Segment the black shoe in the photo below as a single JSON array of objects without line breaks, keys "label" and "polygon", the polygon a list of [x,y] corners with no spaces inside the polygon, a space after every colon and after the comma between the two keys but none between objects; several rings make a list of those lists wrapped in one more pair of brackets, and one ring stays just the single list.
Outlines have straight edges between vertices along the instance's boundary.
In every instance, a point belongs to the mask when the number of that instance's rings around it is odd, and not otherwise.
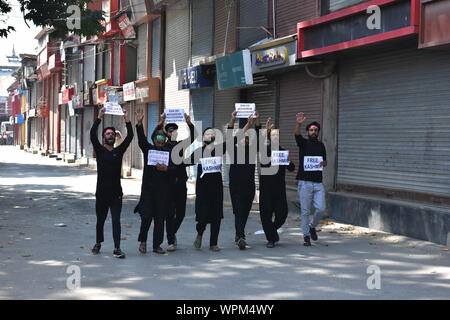
[{"label": "black shoe", "polygon": [[242,238],[240,238],[237,243],[238,246],[240,250],[244,250],[246,249],[246,245],[247,245],[245,240]]},{"label": "black shoe", "polygon": [[113,254],[115,258],[123,259],[126,256],[125,253],[122,252],[120,248],[118,249],[113,251]]},{"label": "black shoe", "polygon": [[269,241],[266,245],[267,248],[274,248],[275,247],[275,243],[273,241]]},{"label": "black shoe", "polygon": [[95,244],[93,248],[91,250],[94,255],[98,254],[100,253],[101,245],[99,244]]},{"label": "black shoe", "polygon": [[176,248],[177,244],[177,238],[175,234],[174,237],[174,242],[173,244]]},{"label": "black shoe", "polygon": [[317,241],[318,239],[317,232],[316,234],[316,229],[312,227],[310,227],[309,232],[310,230],[310,235],[312,240]]},{"label": "black shoe", "polygon": [[161,254],[165,254],[166,252],[160,247],[156,248],[154,248],[153,251],[155,253]]},{"label": "black shoe", "polygon": [[280,241],[280,238],[278,232],[276,232],[276,233],[275,237],[276,235],[275,243]]},{"label": "black shoe", "polygon": [[311,246],[311,243],[310,238],[311,237],[307,236],[305,237],[304,238],[304,246]]},{"label": "black shoe", "polygon": [[198,234],[194,243],[194,247],[198,249],[202,248],[201,247],[202,241],[202,236]]}]

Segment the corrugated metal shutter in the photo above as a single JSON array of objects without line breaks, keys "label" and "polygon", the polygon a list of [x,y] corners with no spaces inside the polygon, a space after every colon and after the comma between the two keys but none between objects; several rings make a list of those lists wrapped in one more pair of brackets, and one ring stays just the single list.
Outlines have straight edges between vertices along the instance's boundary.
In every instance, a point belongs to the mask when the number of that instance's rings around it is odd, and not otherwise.
[{"label": "corrugated metal shutter", "polygon": [[[166,57],[165,74],[165,104],[164,109],[171,108],[184,108],[187,114],[189,111],[189,90],[178,90],[178,79],[179,71],[188,67],[189,57],[189,37],[186,35],[190,25],[189,20],[189,6],[187,1],[181,1],[175,5],[168,8],[166,15],[167,26],[166,35],[166,49],[165,53]],[[188,131],[179,129],[179,139],[185,139],[188,135]]]},{"label": "corrugated metal shutter", "polygon": [[268,24],[268,5],[267,0],[239,0],[239,27],[253,27],[250,29],[239,29],[238,45],[240,49],[244,49],[257,42],[263,39],[271,37],[267,33],[258,27],[264,26],[263,27],[267,28]]},{"label": "corrugated metal shutter", "polygon": [[[276,84],[274,80],[270,80],[263,76],[254,77],[254,81],[255,87],[247,90],[247,101],[243,101],[241,102],[256,103],[256,108],[260,114],[260,118],[262,129],[264,129],[267,120],[270,116],[274,125],[276,120]],[[258,160],[255,172],[255,183],[258,188],[259,186],[259,179],[260,165]]]},{"label": "corrugated metal shutter", "polygon": [[84,81],[90,81],[94,82],[95,80],[95,46],[87,46],[85,47],[84,56]]},{"label": "corrugated metal shutter", "polygon": [[148,34],[148,25],[149,24],[145,23],[138,26],[137,31],[138,37],[137,60],[137,80],[142,79],[147,77],[147,64]]},{"label": "corrugated metal shutter", "polygon": [[296,167],[295,172],[286,171],[286,184],[292,186],[297,185],[296,176],[299,163],[299,150],[294,137],[294,133],[296,125],[296,114],[302,111],[307,119],[306,122],[302,127],[302,135],[306,137],[305,129],[307,124],[314,121],[322,123],[322,81],[317,79],[313,79],[306,74],[304,70],[296,70],[295,72],[285,73],[280,79],[280,107],[279,118],[280,138],[280,145],[289,150]]},{"label": "corrugated metal shutter", "polygon": [[106,79],[110,79],[111,77],[111,47],[110,43],[105,43],[104,58],[104,68],[105,72],[104,73],[104,78]]},{"label": "corrugated metal shutter", "polygon": [[103,53],[101,52],[100,51],[98,46],[97,46],[95,58],[96,62],[95,73],[96,71],[96,79],[94,80],[99,80],[103,79]]},{"label": "corrugated metal shutter", "polygon": [[213,0],[194,0],[191,2],[192,6],[192,38],[191,59],[192,65],[197,65],[202,58],[212,56],[212,39],[213,17]]},{"label": "corrugated metal shutter", "polygon": [[[232,112],[235,110],[235,103],[240,103],[240,89],[236,89],[218,90],[217,85],[217,79],[215,82],[214,113],[214,127],[221,130],[226,138],[226,130],[228,126],[228,122],[230,121]],[[222,166],[222,175],[224,183],[229,183],[229,173],[230,165],[226,163],[231,161],[228,157],[227,161],[224,161],[225,165]],[[235,123],[235,128],[238,129],[238,120]]]},{"label": "corrugated metal shutter", "polygon": [[226,37],[226,48],[225,52],[226,54],[234,52],[236,49],[236,28],[237,18],[236,20],[237,12],[237,1],[231,0],[227,0],[223,1],[215,1],[214,8],[214,55],[220,54],[224,54],[225,42]]},{"label": "corrugated metal shutter", "polygon": [[147,124],[148,126],[147,133],[148,131],[147,137],[148,141],[153,145],[153,141],[151,140],[151,136],[155,128],[158,124],[159,118],[159,104],[157,103],[149,103],[148,106],[148,120]]},{"label": "corrugated metal shutter", "polygon": [[117,86],[119,85],[120,69],[120,41],[114,41],[114,61],[113,80],[113,85]]},{"label": "corrugated metal shutter", "polygon": [[338,184],[350,184],[448,196],[450,191],[450,55],[444,51],[432,51],[412,49],[404,49],[376,55],[340,61],[340,83],[338,145],[338,169],[337,180]]},{"label": "corrugated metal shutter", "polygon": [[332,12],[351,6],[352,6],[359,3],[366,2],[366,0],[329,0],[329,11]]},{"label": "corrugated metal shutter", "polygon": [[152,59],[151,71],[152,77],[155,78],[159,77],[159,73],[160,65],[159,63],[160,59],[160,43],[161,29],[160,18],[156,18],[152,23],[152,50],[151,61]]},{"label": "corrugated metal shutter", "polygon": [[[277,37],[282,37],[298,33],[297,32],[297,23],[301,21],[306,21],[311,19],[317,16],[316,11],[316,1],[304,0],[285,0],[281,1],[275,1],[276,9],[275,7],[276,15],[275,13],[276,24],[275,28]],[[271,15],[268,19],[272,19]]]}]

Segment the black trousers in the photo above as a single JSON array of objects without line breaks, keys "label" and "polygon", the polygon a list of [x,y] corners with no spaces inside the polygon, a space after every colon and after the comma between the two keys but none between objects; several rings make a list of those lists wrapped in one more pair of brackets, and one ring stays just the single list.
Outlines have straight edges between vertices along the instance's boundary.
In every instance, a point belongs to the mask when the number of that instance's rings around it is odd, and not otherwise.
[{"label": "black trousers", "polygon": [[153,238],[153,248],[155,249],[161,246],[163,242],[164,236],[164,223],[166,218],[167,203],[166,195],[161,194],[158,192],[146,192],[141,196],[141,200],[139,204],[139,212],[141,216],[141,222],[140,233],[138,239],[139,242],[146,242],[148,237],[148,232],[151,226],[152,221],[154,221]]},{"label": "black trousers", "polygon": [[236,238],[245,238],[245,228],[249,215],[251,209],[255,194],[255,190],[253,188],[253,192],[241,193],[235,193],[230,195],[232,203],[233,211],[235,218],[235,222]]},{"label": "black trousers", "polygon": [[120,220],[122,205],[122,196],[112,198],[108,198],[96,197],[96,214],[97,218],[96,231],[96,242],[100,244],[100,243],[104,242],[104,225],[107,217],[108,211],[110,208],[112,220],[112,227],[114,244],[115,248],[120,248],[120,244],[121,228]]},{"label": "black trousers", "polygon": [[[279,240],[279,237],[277,231],[285,222],[287,218],[288,213],[288,209],[286,195],[285,193],[275,189],[271,190],[267,190],[261,189],[260,200],[260,215],[262,224],[267,240],[270,241],[275,242]],[[276,216],[273,220],[273,213]]]},{"label": "black trousers", "polygon": [[[220,230],[221,219],[217,219],[219,220],[210,223],[210,246],[217,246],[218,242],[218,238]],[[207,225],[207,224],[208,223],[202,222],[198,222],[196,226],[196,230],[202,237]]]},{"label": "black trousers", "polygon": [[187,191],[186,184],[185,180],[181,182],[176,184],[171,188],[170,195],[169,212],[166,221],[166,230],[168,243],[169,245],[174,244],[175,240],[175,236],[181,225],[184,219],[186,211]]}]

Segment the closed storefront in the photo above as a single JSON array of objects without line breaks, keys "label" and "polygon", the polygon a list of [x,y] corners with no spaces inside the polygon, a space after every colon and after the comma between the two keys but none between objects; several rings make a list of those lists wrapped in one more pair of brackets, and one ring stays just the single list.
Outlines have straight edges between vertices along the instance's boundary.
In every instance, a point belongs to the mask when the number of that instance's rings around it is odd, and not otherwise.
[{"label": "closed storefront", "polygon": [[396,50],[358,58],[341,59],[340,67],[338,157],[337,183],[340,190],[375,193],[390,197],[395,197],[444,203],[450,203],[450,98],[450,57],[446,51],[435,51],[419,50],[413,48]]}]

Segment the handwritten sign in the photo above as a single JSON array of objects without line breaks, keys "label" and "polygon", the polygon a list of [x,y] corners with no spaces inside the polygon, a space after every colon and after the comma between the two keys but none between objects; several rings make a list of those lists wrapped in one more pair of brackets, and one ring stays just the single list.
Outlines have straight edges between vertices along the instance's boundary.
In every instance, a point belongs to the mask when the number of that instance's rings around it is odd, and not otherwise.
[{"label": "handwritten sign", "polygon": [[304,171],[323,171],[323,167],[319,164],[324,161],[322,156],[305,156],[304,159]]},{"label": "handwritten sign", "polygon": [[156,166],[156,164],[163,164],[167,166],[169,165],[169,152],[163,151],[153,150],[149,150],[148,153],[148,160],[147,164],[152,166]]},{"label": "handwritten sign", "polygon": [[202,167],[202,174],[200,178],[202,178],[205,174],[212,173],[217,173],[221,172],[222,166],[222,157],[209,157],[207,158],[200,158],[200,160]]},{"label": "handwritten sign", "polygon": [[124,114],[124,113],[121,106],[117,103],[112,102],[108,102],[104,104],[104,105],[106,109],[105,114],[116,115],[123,116]]},{"label": "handwritten sign", "polygon": [[184,111],[184,109],[165,109],[166,119],[166,123],[180,123],[185,122]]},{"label": "handwritten sign", "polygon": [[123,85],[123,97],[124,101],[131,101],[136,100],[136,93],[135,84],[134,82],[130,82]]},{"label": "handwritten sign", "polygon": [[289,151],[272,151],[271,158],[271,165],[274,166],[288,166],[290,162],[288,159],[289,153]]},{"label": "handwritten sign", "polygon": [[254,118],[255,116],[255,109],[256,107],[254,103],[236,103],[235,105],[237,113],[236,116],[238,118],[248,118],[251,114]]}]

